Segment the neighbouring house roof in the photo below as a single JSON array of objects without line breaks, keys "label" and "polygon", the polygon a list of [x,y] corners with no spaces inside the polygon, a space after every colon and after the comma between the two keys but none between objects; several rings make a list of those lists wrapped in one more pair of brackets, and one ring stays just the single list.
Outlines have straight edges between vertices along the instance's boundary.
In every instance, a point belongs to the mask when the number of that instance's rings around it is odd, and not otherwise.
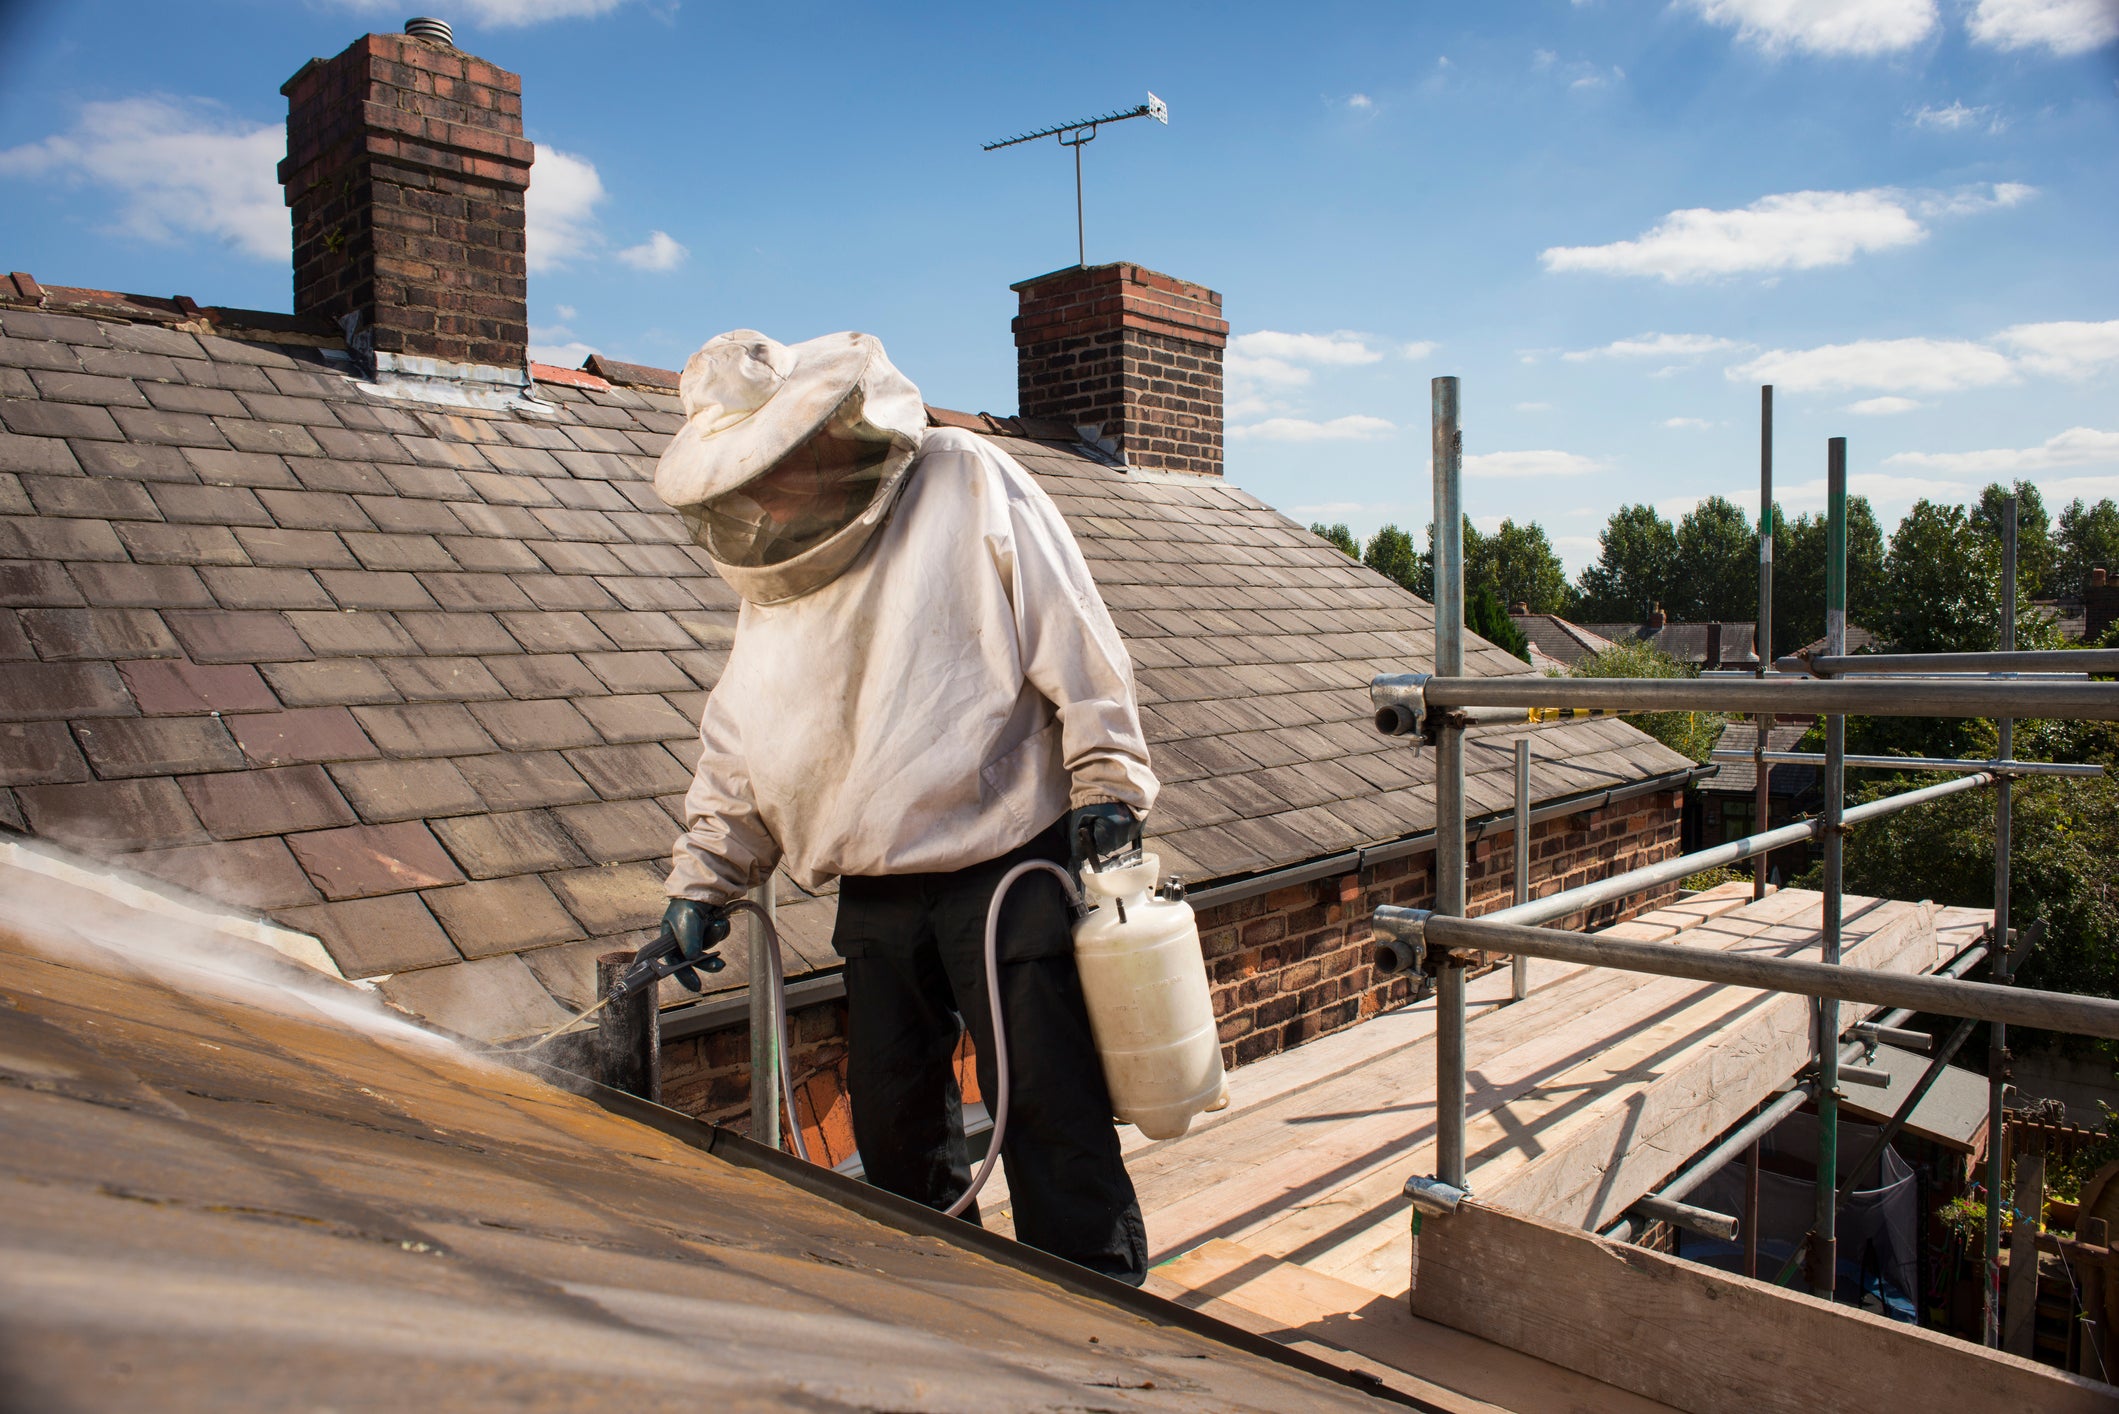
[{"label": "neighbouring house roof", "polygon": [[[1982,1150],[1989,1117],[1989,1091],[1987,1077],[1957,1066],[1945,1065],[1904,1123],[1907,1133],[1968,1154]],[[1875,1119],[1889,1118],[1926,1073],[1931,1057],[1886,1044],[1878,1046],[1868,1063],[1890,1075],[1888,1088],[1850,1087],[1845,1103],[1847,1110]]]},{"label": "neighbouring house roof", "polygon": [[1554,614],[1511,614],[1512,621],[1525,635],[1533,651],[1533,666],[1541,666],[1537,659],[1542,656],[1563,666],[1570,666],[1583,657],[1599,653],[1611,646],[1610,639]]},{"label": "neighbouring house roof", "polygon": [[[1845,652],[1850,654],[1867,651],[1880,651],[1884,646],[1876,634],[1865,628],[1849,624],[1845,631]],[[1826,639],[1822,636],[1795,650],[1790,656],[1799,657],[1823,656],[1827,653]]]},{"label": "neighbouring house roof", "polygon": [[[671,372],[596,358],[582,371],[533,368],[538,406],[491,412],[392,398],[358,375],[327,325],[37,284],[17,275],[0,293],[0,825],[85,848],[318,935],[348,975],[373,976],[404,1006],[489,1040],[534,1033],[592,997],[595,954],[637,942],[663,911],[662,881],[696,752],[696,720],[732,643],[738,602],[651,487],[654,460],[682,420]],[[1368,679],[1432,658],[1430,607],[1226,481],[1126,471],[1061,425],[933,410],[934,420],[987,434],[1035,473],[1068,518],[1134,656],[1151,750],[1167,787],[1149,826],[1170,867],[1201,881],[1265,872],[1433,826],[1429,753],[1377,735],[1368,724]],[[1537,800],[1651,779],[1688,763],[1620,722],[1540,727]],[[781,883],[791,974],[829,966],[832,903]],[[1469,743],[1467,793],[1475,813],[1509,807],[1511,753],[1487,731]],[[1513,656],[1473,639],[1468,672],[1524,672]],[[734,948],[720,985],[741,985],[744,948]]]},{"label": "neighbouring house roof", "polygon": [[1659,626],[1649,622],[1587,625],[1586,630],[1611,642],[1645,642],[1680,662],[1705,665],[1710,661],[1709,646],[1713,628],[1720,627],[1719,664],[1723,666],[1743,666],[1757,663],[1754,649],[1755,623],[1697,624],[1669,623]]},{"label": "neighbouring house roof", "polygon": [[[1756,788],[1756,764],[1747,758],[1742,761],[1719,761],[1717,774],[1699,782],[1696,789],[1704,793],[1752,798]],[[1768,765],[1770,794],[1782,797],[1799,797],[1818,789],[1821,776],[1818,766],[1783,763]],[[1728,721],[1713,749],[1752,752],[1757,746],[1757,723],[1743,720]],[[1809,729],[1808,723],[1775,723],[1769,730],[1766,750],[1792,752]]]}]

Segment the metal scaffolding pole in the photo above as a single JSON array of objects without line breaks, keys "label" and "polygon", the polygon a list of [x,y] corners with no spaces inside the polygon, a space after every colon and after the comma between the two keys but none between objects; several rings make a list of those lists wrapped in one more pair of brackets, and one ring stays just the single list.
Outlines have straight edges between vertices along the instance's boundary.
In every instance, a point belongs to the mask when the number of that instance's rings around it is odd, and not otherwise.
[{"label": "metal scaffolding pole", "polygon": [[[1821,677],[1866,674],[1963,673],[2020,673],[2107,674],[2119,672],[2119,649],[2005,650],[1992,652],[1823,655],[1807,660],[1795,658],[1782,661]],[[2003,604],[2004,618],[2012,618],[2011,606]]]},{"label": "metal scaffolding pole", "polygon": [[[1820,996],[1817,1003],[1814,1055],[1818,1073],[1816,1100],[1819,1121],[1815,1229],[1809,1264],[1812,1293],[1831,1300],[1836,1285],[1839,1064],[1840,1034],[1838,999]],[[1822,932],[1822,960],[1832,966],[1841,961],[1843,912],[1845,715],[1833,713],[1826,718],[1826,763],[1824,769]],[[1828,655],[1845,654],[1847,588],[1846,517],[1846,439],[1833,437],[1828,442],[1825,640]]]},{"label": "metal scaffolding pole", "polygon": [[[2001,1301],[1999,1251],[2001,1196],[2006,1179],[2003,1137],[2005,1092],[2010,1073],[2005,1024],[1997,1022],[1991,1027],[1988,1060],[1988,1097],[1987,1220],[1984,1226],[1984,1277],[1983,1330],[1986,1346],[2001,1347]],[[2010,861],[2012,841],[2012,783],[2005,778],[1998,783],[1995,805],[1993,977],[1996,984],[2008,984],[2012,967],[2010,946]],[[2016,497],[2003,500],[2000,648],[2004,655],[2015,651],[2018,529]],[[1999,718],[1997,752],[2003,759],[2013,756],[2013,719]]]},{"label": "metal scaffolding pole", "polygon": [[[1845,767],[1907,771],[1983,773],[2013,776],[2103,777],[2106,773],[2104,766],[2092,763],[2027,762],[2004,759],[1974,759],[1849,755],[1842,758]],[[1768,751],[1764,759],[1773,764],[1824,765],[1826,760],[1824,753]],[[1719,762],[1751,761],[1754,754],[1738,749],[1715,750],[1709,759]]]},{"label": "metal scaffolding pole", "polygon": [[[1435,668],[1437,676],[1457,677],[1463,670],[1464,606],[1460,490],[1462,444],[1458,378],[1437,376],[1431,382],[1434,549]],[[1442,967],[1437,984],[1437,1178],[1454,1189],[1466,1188],[1466,967],[1453,961]],[[1436,736],[1436,788],[1435,911],[1446,916],[1462,916],[1466,903],[1464,749],[1462,725],[1444,723]]]},{"label": "metal scaffolding pole", "polygon": [[[1530,771],[1532,742],[1527,735],[1515,742],[1514,905],[1519,907],[1528,902],[1530,881]],[[1528,959],[1514,956],[1511,960],[1511,996],[1514,1001],[1524,1000],[1529,994]]]},{"label": "metal scaffolding pole", "polygon": [[[1758,596],[1755,641],[1758,676],[1763,676],[1774,657],[1772,645],[1772,612],[1774,537],[1772,480],[1773,464],[1773,386],[1761,385],[1761,478],[1759,535]],[[1774,715],[1769,712],[1759,715],[1754,753],[1755,779],[1754,834],[1772,828],[1767,750]],[[1753,900],[1765,897],[1769,856],[1761,853],[1753,868]]]},{"label": "metal scaffolding pole", "polygon": [[1448,677],[1408,673],[1379,675],[1370,685],[1378,729],[1388,735],[1410,735],[1421,730],[1426,716],[1520,722],[1531,708],[1601,709],[1618,712],[1698,711],[1903,717],[2041,717],[2119,721],[2119,683],[2076,680],[2014,680],[1977,676],[1937,679],[1749,677],[1680,679],[1608,679],[1534,676]]},{"label": "metal scaffolding pole", "polygon": [[2009,1023],[2088,1036],[2119,1039],[2119,1000],[1968,981],[1944,975],[1902,973],[1774,956],[1630,941],[1495,921],[1494,917],[1450,917],[1419,909],[1384,904],[1375,911],[1376,925],[1417,946],[1434,946],[1454,952],[1516,952],[1583,966],[1595,966],[1872,1005]]}]

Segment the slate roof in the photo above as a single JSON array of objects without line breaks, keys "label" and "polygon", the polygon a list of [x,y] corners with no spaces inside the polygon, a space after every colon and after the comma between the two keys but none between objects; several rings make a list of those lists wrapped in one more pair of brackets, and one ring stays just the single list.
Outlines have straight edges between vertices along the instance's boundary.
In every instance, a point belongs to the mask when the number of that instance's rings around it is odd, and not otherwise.
[{"label": "slate roof", "polygon": [[1611,646],[1610,639],[1554,614],[1511,614],[1512,621],[1525,635],[1535,653],[1545,656],[1563,666],[1570,666],[1583,657],[1599,653]]},{"label": "slate roof", "polygon": [[[1748,759],[1741,761],[1719,761],[1716,775],[1702,780],[1696,788],[1704,793],[1752,797],[1756,787],[1756,765]],[[1819,789],[1821,770],[1816,766],[1788,763],[1768,764],[1770,793],[1775,796],[1797,797]],[[1713,749],[1751,752],[1757,748],[1757,723],[1733,719],[1726,723]],[[1766,748],[1771,751],[1794,751],[1809,728],[1808,722],[1788,723],[1776,722],[1769,731]]]},{"label": "slate roof", "polygon": [[[352,372],[335,332],[282,317],[28,283],[0,282],[0,825],[90,850],[319,935],[348,975],[394,974],[385,989],[412,1009],[493,1037],[527,1034],[592,995],[592,957],[652,927],[695,753],[695,722],[732,641],[738,603],[651,488],[652,463],[681,419],[669,372],[596,359],[585,371],[534,369],[543,412],[460,410],[386,396]],[[1430,608],[1229,483],[1128,472],[1054,425],[935,412],[995,438],[1042,479],[1068,517],[1134,655],[1154,760],[1168,787],[1150,825],[1170,866],[1201,882],[1273,869],[1432,826],[1429,755],[1371,731],[1365,694],[1369,676],[1429,659]],[[1679,771],[1688,763],[1618,721],[1539,728],[1538,800]],[[781,881],[791,974],[830,966],[830,899],[805,899]],[[1509,747],[1487,732],[1467,752],[1473,811],[1508,808]],[[1515,658],[1474,640],[1470,672],[1523,672]],[[740,947],[721,983],[743,981]]]},{"label": "slate roof", "polygon": [[[1658,629],[1647,623],[1616,623],[1583,625],[1589,632],[1612,642],[1645,642],[1681,662],[1704,664],[1708,663],[1709,624],[1668,623]],[[1754,645],[1756,624],[1726,622],[1720,625],[1719,665],[1726,667],[1756,664]]]}]

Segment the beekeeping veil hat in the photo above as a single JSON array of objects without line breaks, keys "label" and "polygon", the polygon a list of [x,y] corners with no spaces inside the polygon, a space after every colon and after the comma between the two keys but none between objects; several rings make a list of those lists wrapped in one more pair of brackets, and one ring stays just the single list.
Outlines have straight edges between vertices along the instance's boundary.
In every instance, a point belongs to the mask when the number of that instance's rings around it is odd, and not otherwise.
[{"label": "beekeeping veil hat", "polygon": [[918,389],[891,364],[877,338],[846,331],[787,346],[749,329],[715,336],[687,361],[679,382],[686,421],[659,461],[654,484],[662,499],[681,512],[726,581],[750,602],[768,604],[798,597],[826,584],[852,563],[891,510],[926,427],[925,410]]}]

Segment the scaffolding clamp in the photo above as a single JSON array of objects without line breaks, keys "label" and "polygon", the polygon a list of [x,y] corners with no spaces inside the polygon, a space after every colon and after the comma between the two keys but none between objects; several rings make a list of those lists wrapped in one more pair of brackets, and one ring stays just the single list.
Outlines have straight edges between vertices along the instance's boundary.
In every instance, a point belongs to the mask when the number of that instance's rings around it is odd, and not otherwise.
[{"label": "scaffolding clamp", "polygon": [[1461,1202],[1470,1196],[1468,1188],[1462,1188],[1443,1182],[1440,1178],[1415,1176],[1408,1179],[1404,1187],[1404,1194],[1414,1208],[1416,1214],[1441,1217],[1453,1214]]},{"label": "scaffolding clamp", "polygon": [[1377,675],[1371,682],[1371,697],[1376,729],[1383,735],[1397,737],[1420,735],[1430,737],[1439,723],[1429,722],[1424,688],[1431,675],[1415,672]]}]

